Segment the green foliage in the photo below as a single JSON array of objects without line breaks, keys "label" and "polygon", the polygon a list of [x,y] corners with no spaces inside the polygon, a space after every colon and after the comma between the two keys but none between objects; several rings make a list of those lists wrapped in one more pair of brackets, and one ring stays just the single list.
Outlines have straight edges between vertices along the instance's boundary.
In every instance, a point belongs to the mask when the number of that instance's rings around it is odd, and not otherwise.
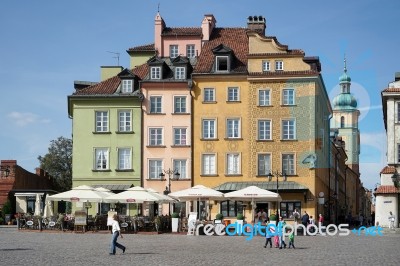
[{"label": "green foliage", "polygon": [[7,214],[11,214],[12,210],[11,202],[8,200],[4,203],[2,211],[3,215]]},{"label": "green foliage", "polygon": [[171,218],[179,218],[179,214],[175,212],[171,214]]},{"label": "green foliage", "polygon": [[277,220],[277,216],[275,214],[271,214],[269,217],[269,220],[272,221],[276,221]]},{"label": "green foliage", "polygon": [[3,217],[0,216],[0,225],[4,223],[4,221]]},{"label": "green foliage", "polygon": [[216,218],[214,219],[218,220],[222,220],[223,219],[223,215],[221,213],[217,213],[219,214],[216,214]]},{"label": "green foliage", "polygon": [[238,213],[240,214],[237,214],[237,220],[244,220],[244,215],[242,213]]},{"label": "green foliage", "polygon": [[72,140],[64,137],[60,137],[56,140],[52,140],[49,148],[48,149],[48,153],[44,156],[37,156],[40,163],[40,167],[50,174],[49,175],[53,177],[54,189],[58,191],[65,191],[71,189],[72,183]]}]

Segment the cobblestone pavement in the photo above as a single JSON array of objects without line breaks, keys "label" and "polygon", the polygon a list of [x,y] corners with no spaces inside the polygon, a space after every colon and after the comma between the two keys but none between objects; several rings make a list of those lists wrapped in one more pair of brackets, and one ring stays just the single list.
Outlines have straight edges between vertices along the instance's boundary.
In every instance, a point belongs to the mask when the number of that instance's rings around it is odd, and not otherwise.
[{"label": "cobblestone pavement", "polygon": [[116,256],[108,255],[111,235],[106,233],[87,233],[83,234],[54,231],[28,231],[5,228],[0,228],[0,265],[7,265],[167,265],[269,265],[274,262],[283,265],[399,265],[400,257],[400,234],[384,232],[384,236],[378,237],[349,235],[344,237],[334,236],[296,236],[295,241],[296,249],[263,248],[265,238],[259,236],[250,241],[246,241],[244,236],[193,236],[170,234],[151,235],[133,234],[126,234],[118,241],[127,247],[125,254],[118,250]]}]

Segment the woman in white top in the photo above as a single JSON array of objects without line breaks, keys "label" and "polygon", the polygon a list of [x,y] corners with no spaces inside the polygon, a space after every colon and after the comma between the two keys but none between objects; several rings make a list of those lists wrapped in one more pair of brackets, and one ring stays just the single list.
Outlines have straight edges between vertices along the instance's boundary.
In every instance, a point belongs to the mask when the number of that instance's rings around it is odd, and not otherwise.
[{"label": "woman in white top", "polygon": [[112,227],[112,234],[110,251],[109,255],[115,255],[116,253],[116,247],[120,248],[121,249],[123,253],[125,253],[126,247],[118,243],[117,240],[118,236],[122,236],[120,237],[123,238],[120,228],[117,214],[114,214],[113,216],[113,220],[111,225]]}]

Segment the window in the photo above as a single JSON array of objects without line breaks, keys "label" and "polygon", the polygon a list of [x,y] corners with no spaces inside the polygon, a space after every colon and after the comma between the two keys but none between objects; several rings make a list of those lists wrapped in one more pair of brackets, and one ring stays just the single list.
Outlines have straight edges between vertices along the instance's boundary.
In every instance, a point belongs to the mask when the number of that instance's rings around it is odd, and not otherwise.
[{"label": "window", "polygon": [[295,131],[296,130],[295,125],[295,121],[294,119],[290,119],[288,120],[282,120],[282,139],[287,140],[292,140],[296,138]]},{"label": "window", "polygon": [[239,138],[240,136],[240,119],[227,119],[227,138]]},{"label": "window", "polygon": [[151,79],[161,79],[161,67],[151,67]]},{"label": "window", "polygon": [[262,61],[262,71],[270,71],[270,61]]},{"label": "window", "polygon": [[124,110],[118,112],[118,117],[119,121],[118,122],[119,124],[118,131],[123,132],[129,132],[132,130],[131,125],[131,112],[129,111]]},{"label": "window", "polygon": [[258,139],[261,140],[271,140],[271,121],[269,120],[259,120],[258,123]]},{"label": "window", "polygon": [[184,96],[177,96],[175,97],[174,98],[174,113],[187,113],[186,106],[186,97]]},{"label": "window", "polygon": [[202,157],[202,174],[205,175],[212,175],[216,174],[216,158],[215,154],[203,154]]},{"label": "window", "polygon": [[204,119],[202,123],[203,125],[203,138],[206,139],[212,139],[216,138],[216,120],[214,119]]},{"label": "window", "polygon": [[171,58],[175,58],[179,55],[178,46],[179,45],[170,45],[170,56]]},{"label": "window", "polygon": [[118,151],[118,169],[122,170],[127,169],[132,169],[131,162],[131,149],[129,148],[119,148]]},{"label": "window", "polygon": [[279,61],[275,61],[275,70],[283,70],[283,61],[277,60]]},{"label": "window", "polygon": [[204,91],[204,102],[215,102],[215,89],[213,88],[205,88]]},{"label": "window", "polygon": [[293,214],[294,210],[296,209],[301,216],[301,202],[281,202],[280,205],[280,210],[281,216],[285,219],[294,219]]},{"label": "window", "polygon": [[149,131],[149,145],[152,146],[158,146],[162,145],[162,128],[150,128]]},{"label": "window", "polygon": [[174,128],[174,145],[187,145],[187,129],[185,128]]},{"label": "window", "polygon": [[263,90],[259,90],[258,96],[259,102],[259,106],[267,106],[271,105],[270,100],[270,90],[268,89],[261,89]]},{"label": "window", "polygon": [[228,56],[216,56],[216,71],[225,71],[225,72],[229,70],[228,65],[229,63]]},{"label": "window", "polygon": [[149,167],[148,178],[151,179],[161,179],[160,174],[162,171],[162,160],[149,160]]},{"label": "window", "polygon": [[95,151],[95,162],[94,169],[97,170],[105,170],[109,169],[109,165],[108,158],[109,158],[108,154],[109,152],[107,148],[96,148]]},{"label": "window", "polygon": [[261,176],[265,176],[271,173],[271,155],[269,154],[258,154],[258,175]]},{"label": "window", "polygon": [[226,173],[229,174],[240,174],[240,155],[236,153],[234,154],[227,154],[227,166]]},{"label": "window", "polygon": [[189,44],[191,45],[187,45],[186,48],[186,54],[188,58],[192,58],[196,56],[195,53],[195,45],[193,44]]},{"label": "window", "polygon": [[175,79],[180,79],[178,80],[186,79],[185,71],[185,67],[176,67],[175,70]]},{"label": "window", "polygon": [[295,173],[294,154],[283,154],[282,157],[282,172],[288,175],[294,175]]},{"label": "window", "polygon": [[96,120],[96,132],[108,132],[108,112],[106,111],[97,111],[95,112]]},{"label": "window", "polygon": [[131,93],[133,90],[133,81],[131,80],[122,80],[122,93]]},{"label": "window", "polygon": [[176,169],[180,174],[179,179],[186,179],[188,178],[187,171],[187,160],[183,159],[178,159],[180,160],[173,160],[173,169]]},{"label": "window", "polygon": [[284,89],[283,92],[283,105],[294,105],[295,103],[295,93],[294,89]]},{"label": "window", "polygon": [[341,116],[340,124],[340,128],[344,128],[345,126],[345,117],[343,116]]},{"label": "window", "polygon": [[150,113],[161,113],[162,111],[162,97],[160,96],[151,96],[150,99]]},{"label": "window", "polygon": [[226,200],[228,201],[223,201],[220,203],[221,209],[221,213],[223,216],[224,217],[235,217],[239,214],[242,214],[243,212],[243,202],[241,201],[234,201]]},{"label": "window", "polygon": [[237,87],[229,87],[228,90],[228,101],[239,101],[239,88]]}]

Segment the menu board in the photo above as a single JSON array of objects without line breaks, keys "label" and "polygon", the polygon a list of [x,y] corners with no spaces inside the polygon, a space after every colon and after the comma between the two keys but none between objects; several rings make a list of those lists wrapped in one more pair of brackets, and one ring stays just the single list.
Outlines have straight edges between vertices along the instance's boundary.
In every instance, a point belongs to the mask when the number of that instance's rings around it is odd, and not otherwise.
[{"label": "menu board", "polygon": [[75,223],[73,224],[78,225],[86,225],[87,223],[86,219],[87,217],[87,213],[84,211],[75,211]]}]

